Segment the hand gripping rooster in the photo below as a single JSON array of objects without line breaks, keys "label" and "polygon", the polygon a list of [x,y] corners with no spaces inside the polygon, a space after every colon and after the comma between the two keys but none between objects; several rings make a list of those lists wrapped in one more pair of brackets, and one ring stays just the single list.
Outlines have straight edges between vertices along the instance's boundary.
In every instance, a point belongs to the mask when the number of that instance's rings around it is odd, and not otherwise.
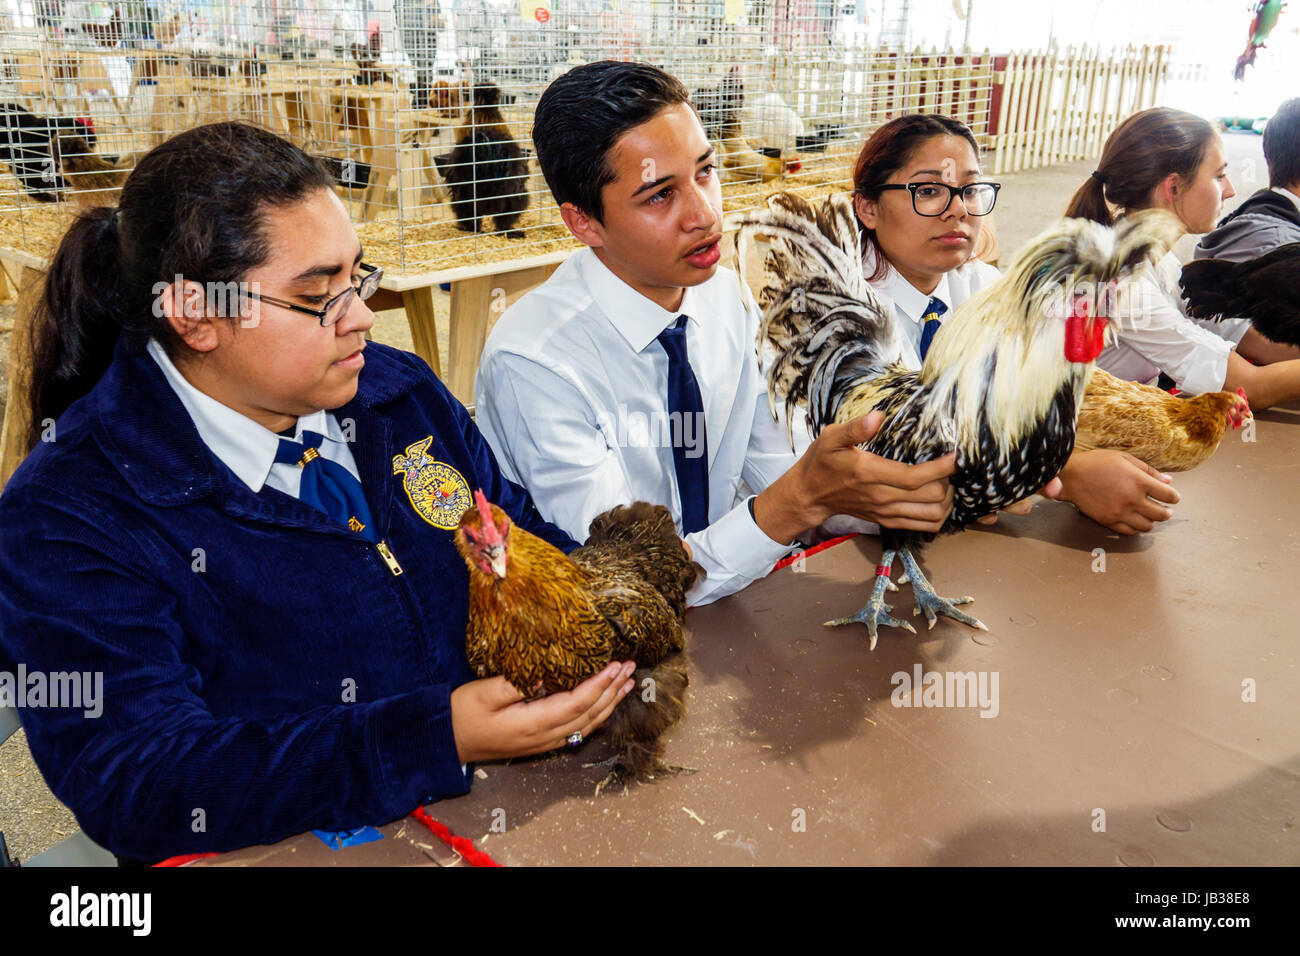
[{"label": "hand gripping rooster", "polygon": [[606,511],[591,521],[587,543],[568,555],[512,523],[503,510],[488,502],[482,491],[475,491],[475,505],[462,515],[454,540],[470,571],[466,648],[468,661],[479,677],[502,675],[529,698],[573,688],[613,661],[635,660],[634,689],[625,696],[605,725],[616,748],[610,773],[599,786],[645,780],[684,769],[663,764],[660,736],[683,716],[688,678],[682,620],[686,607],[686,595],[703,570],[689,558],[666,507],[640,502]]},{"label": "hand gripping rooster", "polygon": [[[1162,253],[1178,234],[1172,218],[1159,213],[1129,217],[1113,230],[1085,220],[1063,220],[1029,243],[1000,279],[963,304],[941,327],[919,372],[907,370],[898,360],[900,335],[892,308],[882,304],[862,276],[859,225],[848,194],[833,195],[818,210],[799,197],[783,193],[768,198],[769,209],[740,215],[737,260],[743,267],[754,241],[767,243],[759,349],[766,339],[777,351],[767,377],[774,416],[777,396],[784,397],[787,415],[802,405],[814,436],[827,424],[851,421],[877,408],[886,416],[878,432],[863,448],[880,456],[915,464],[955,450],[954,508],[941,533],[956,533],[986,515],[1038,492],[1058,474],[1074,447],[1077,411],[1096,358],[1104,344],[1105,325],[1116,283],[1158,250]],[[918,555],[934,534],[881,529],[883,554],[869,602],[858,613],[826,624],[865,623],[874,649],[879,625],[915,629],[894,617],[884,598],[896,556],[913,587],[917,608],[932,628],[939,614],[984,630],[982,622],[956,608],[974,599],[939,597],[919,567]]]}]

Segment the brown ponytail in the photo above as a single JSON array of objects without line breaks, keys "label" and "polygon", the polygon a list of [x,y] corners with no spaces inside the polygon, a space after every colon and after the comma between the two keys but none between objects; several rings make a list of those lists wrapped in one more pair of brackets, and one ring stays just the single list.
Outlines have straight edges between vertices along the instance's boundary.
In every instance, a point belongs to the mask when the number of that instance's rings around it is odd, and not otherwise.
[{"label": "brown ponytail", "polygon": [[1076,191],[1066,211],[1066,217],[1089,219],[1109,226],[1114,222],[1113,206],[1127,212],[1145,208],[1150,205],[1152,191],[1172,172],[1187,180],[1193,178],[1214,135],[1214,129],[1206,120],[1187,112],[1163,107],[1145,110],[1131,116],[1118,126],[1107,140],[1096,171]]},{"label": "brown ponytail", "polygon": [[1068,218],[1079,218],[1088,219],[1109,226],[1114,225],[1114,215],[1106,199],[1104,175],[1097,171],[1092,174],[1076,192],[1071,200],[1066,214]]},{"label": "brown ponytail", "polygon": [[70,404],[89,391],[109,367],[119,337],[136,349],[155,336],[172,356],[185,347],[164,316],[154,315],[155,286],[181,276],[205,283],[233,283],[264,262],[269,252],[263,221],[267,207],[295,203],[316,189],[330,189],[335,182],[325,164],[271,132],[244,123],[217,123],[190,129],[157,146],[141,158],[123,186],[119,209],[94,208],[83,211],[62,238],[32,311],[29,394],[32,413],[29,448],[39,441],[43,419],[56,419]]}]

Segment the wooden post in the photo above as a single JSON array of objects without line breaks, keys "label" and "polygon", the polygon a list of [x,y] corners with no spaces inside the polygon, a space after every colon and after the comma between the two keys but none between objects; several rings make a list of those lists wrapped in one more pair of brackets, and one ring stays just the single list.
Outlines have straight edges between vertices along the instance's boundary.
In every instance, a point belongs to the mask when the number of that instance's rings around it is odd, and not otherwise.
[{"label": "wooden post", "polygon": [[999,111],[995,141],[995,164],[993,172],[997,175],[1007,171],[1009,150],[1011,141],[1010,130],[1014,110],[1012,105],[1015,94],[1015,79],[1019,56],[1013,52],[1007,56],[1004,69],[999,76],[994,73],[994,82],[1001,84]]},{"label": "wooden post", "polygon": [[15,311],[14,324],[11,335],[8,363],[8,394],[2,431],[0,431],[0,489],[4,486],[30,450],[27,443],[32,417],[28,393],[30,378],[30,298],[39,293],[43,276],[42,272],[24,264],[19,284],[19,304]]},{"label": "wooden post", "polygon": [[487,336],[495,322],[514,299],[545,281],[559,266],[555,263],[499,274],[464,279],[452,282],[449,353],[449,377],[445,380],[455,396],[467,405],[474,402],[474,378]]},{"label": "wooden post", "polygon": [[403,306],[411,332],[414,352],[427,361],[437,376],[445,380],[442,369],[438,345],[434,303],[434,288],[431,284],[405,290],[401,292]]},{"label": "wooden post", "polygon": [[1028,168],[1035,168],[1048,163],[1049,138],[1053,124],[1052,102],[1056,84],[1056,74],[1058,63],[1058,53],[1054,48],[1043,57],[1041,72],[1042,76],[1041,85],[1036,107],[1037,123],[1033,139]]}]

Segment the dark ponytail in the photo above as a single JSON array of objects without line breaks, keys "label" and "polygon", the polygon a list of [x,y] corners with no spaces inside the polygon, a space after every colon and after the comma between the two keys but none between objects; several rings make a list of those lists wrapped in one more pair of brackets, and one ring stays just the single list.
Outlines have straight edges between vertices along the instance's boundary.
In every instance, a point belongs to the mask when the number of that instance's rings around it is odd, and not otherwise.
[{"label": "dark ponytail", "polygon": [[[92,207],[82,210],[65,233],[45,275],[42,292],[34,305],[28,366],[32,416],[28,447],[39,441],[43,419],[53,418],[87,390],[79,385],[79,379],[98,380],[108,367],[119,332],[119,241],[115,209],[107,207]],[[65,370],[76,370],[69,376]]]},{"label": "dark ponytail", "polygon": [[[936,136],[952,135],[964,138],[970,145],[978,162],[980,154],[979,146],[970,128],[960,121],[939,114],[912,114],[898,117],[879,127],[865,142],[855,162],[853,173],[854,193],[868,199],[879,200],[881,189],[896,172],[907,164],[916,150],[927,140]],[[876,268],[867,281],[876,282],[888,273],[889,263],[882,251],[874,232],[864,227],[862,231],[863,253],[870,244],[876,252]]]},{"label": "dark ponytail", "polygon": [[152,335],[173,357],[186,348],[164,316],[155,315],[155,287],[179,276],[203,283],[233,283],[264,262],[269,254],[263,219],[268,207],[289,205],[335,183],[326,165],[272,132],[242,123],[218,123],[186,130],[143,155],[124,185],[118,209],[94,208],[81,212],[65,234],[53,258],[39,297],[32,303],[29,395],[32,415],[28,446],[38,443],[44,419],[56,419],[75,400],[88,392],[110,366],[118,337],[139,349]]},{"label": "dark ponytail", "polygon": [[1088,219],[1110,226],[1114,221],[1112,206],[1130,212],[1150,206],[1152,191],[1172,172],[1189,181],[1193,178],[1214,135],[1214,130],[1209,122],[1191,113],[1162,107],[1142,111],[1131,116],[1118,126],[1107,140],[1097,169],[1075,193],[1066,212],[1066,217]]}]

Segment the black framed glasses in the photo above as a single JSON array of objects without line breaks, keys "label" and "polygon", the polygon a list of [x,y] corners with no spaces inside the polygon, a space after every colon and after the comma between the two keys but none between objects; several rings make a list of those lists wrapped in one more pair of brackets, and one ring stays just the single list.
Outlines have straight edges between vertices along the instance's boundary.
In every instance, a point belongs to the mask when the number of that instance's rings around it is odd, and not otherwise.
[{"label": "black framed glasses", "polygon": [[351,297],[355,295],[363,301],[371,297],[378,288],[383,275],[383,269],[363,262],[358,267],[366,273],[357,285],[350,285],[347,289],[327,301],[321,309],[313,309],[284,300],[250,291],[247,295],[260,301],[317,317],[323,327],[329,327],[337,323],[351,306]]},{"label": "black framed glasses", "polygon": [[948,210],[954,197],[961,195],[967,214],[977,217],[987,215],[993,210],[1001,184],[994,182],[973,183],[958,187],[939,182],[922,182],[916,183],[881,185],[878,190],[908,190],[911,194],[913,209],[919,215],[927,217],[939,217]]}]

